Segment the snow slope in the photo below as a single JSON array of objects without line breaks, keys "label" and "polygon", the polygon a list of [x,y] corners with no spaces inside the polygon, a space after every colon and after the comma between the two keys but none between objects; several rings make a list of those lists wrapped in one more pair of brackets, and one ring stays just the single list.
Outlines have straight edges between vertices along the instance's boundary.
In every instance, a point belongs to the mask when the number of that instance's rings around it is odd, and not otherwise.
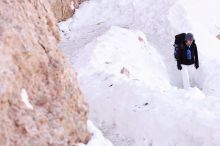
[{"label": "snow slope", "polygon": [[[90,106],[90,119],[103,131],[104,135],[112,141],[115,146],[216,146],[220,145],[220,127],[218,123],[220,122],[220,92],[218,88],[220,84],[220,62],[218,50],[220,43],[215,37],[218,31],[216,26],[219,26],[218,1],[214,0],[207,1],[201,0],[201,4],[196,8],[192,6],[198,5],[198,1],[180,0],[108,0],[91,0],[84,3],[73,18],[59,24],[62,33],[63,39],[61,47],[72,63],[77,73],[81,88]],[[180,72],[176,69],[176,65],[173,56],[172,44],[174,35],[180,32],[194,32],[199,51],[200,69],[196,71],[193,77],[193,88],[186,90],[182,89],[181,83]],[[200,15],[205,16],[200,18]]]}]

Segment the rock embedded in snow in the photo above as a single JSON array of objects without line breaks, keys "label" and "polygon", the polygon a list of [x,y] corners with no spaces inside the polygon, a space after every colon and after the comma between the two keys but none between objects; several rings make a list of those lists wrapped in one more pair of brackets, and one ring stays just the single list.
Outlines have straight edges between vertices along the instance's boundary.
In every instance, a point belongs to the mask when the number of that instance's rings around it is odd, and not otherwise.
[{"label": "rock embedded in snow", "polygon": [[216,36],[218,37],[217,38],[220,40],[220,34]]},{"label": "rock embedded in snow", "polygon": [[[0,91],[0,146],[34,146],[63,145],[61,146],[73,145],[79,142],[87,142],[90,135],[87,130],[87,120],[88,106],[84,101],[80,90],[77,83],[75,74],[70,65],[65,59],[62,53],[57,47],[60,37],[58,32],[53,14],[50,10],[50,6],[47,1],[37,0],[25,0],[13,1],[1,0],[0,5]],[[33,108],[33,110],[28,110]]]},{"label": "rock embedded in snow", "polygon": [[129,70],[124,67],[121,69],[121,74],[123,74],[127,76],[128,78],[130,75],[130,74]]}]

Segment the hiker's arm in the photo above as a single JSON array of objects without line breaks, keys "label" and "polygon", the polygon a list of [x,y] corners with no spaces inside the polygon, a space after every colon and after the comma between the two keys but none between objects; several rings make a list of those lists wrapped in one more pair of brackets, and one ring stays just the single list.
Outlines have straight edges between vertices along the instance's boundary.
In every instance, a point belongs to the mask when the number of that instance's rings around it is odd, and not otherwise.
[{"label": "hiker's arm", "polygon": [[195,45],[195,67],[198,68],[199,66],[198,53],[196,43]]},{"label": "hiker's arm", "polygon": [[179,48],[177,54],[177,60],[176,58],[177,63],[177,67],[180,71],[182,68],[180,61],[181,52]]},{"label": "hiker's arm", "polygon": [[177,67],[180,71],[182,68],[182,67],[179,61],[177,59]]}]

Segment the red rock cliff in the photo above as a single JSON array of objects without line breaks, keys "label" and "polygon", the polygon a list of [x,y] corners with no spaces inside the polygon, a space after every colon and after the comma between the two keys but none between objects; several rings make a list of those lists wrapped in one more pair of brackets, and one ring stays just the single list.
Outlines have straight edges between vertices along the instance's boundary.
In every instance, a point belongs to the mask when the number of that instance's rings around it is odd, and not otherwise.
[{"label": "red rock cliff", "polygon": [[[0,86],[0,146],[72,146],[79,142],[86,142],[89,138],[86,123],[87,119],[88,107],[84,100],[77,83],[75,74],[70,65],[65,59],[63,53],[58,49],[59,35],[54,16],[51,11],[50,5],[47,1],[41,0],[18,0],[14,1],[6,0],[1,0],[0,3]],[[30,105],[25,104],[24,99],[29,100]]]}]

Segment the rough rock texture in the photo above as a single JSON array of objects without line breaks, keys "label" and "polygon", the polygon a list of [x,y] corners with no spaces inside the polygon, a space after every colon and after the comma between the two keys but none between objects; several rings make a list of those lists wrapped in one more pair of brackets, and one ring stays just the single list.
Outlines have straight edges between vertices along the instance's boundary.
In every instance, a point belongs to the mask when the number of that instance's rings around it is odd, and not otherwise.
[{"label": "rough rock texture", "polygon": [[82,2],[86,0],[49,0],[50,4],[51,2],[52,10],[58,22],[65,20],[68,18],[70,18],[73,14],[75,10],[76,9],[77,9]]},{"label": "rough rock texture", "polygon": [[[70,65],[65,59],[62,53],[57,47],[60,38],[57,29],[54,16],[51,11],[49,3],[43,0],[17,0],[13,1],[7,0],[1,0],[0,3],[0,87],[0,146],[72,146],[79,142],[85,142],[89,139],[89,135],[86,124],[87,120],[88,106],[84,101],[76,80],[75,74]],[[30,103],[33,107],[33,109],[30,108],[22,101],[23,93],[27,93]]]}]

